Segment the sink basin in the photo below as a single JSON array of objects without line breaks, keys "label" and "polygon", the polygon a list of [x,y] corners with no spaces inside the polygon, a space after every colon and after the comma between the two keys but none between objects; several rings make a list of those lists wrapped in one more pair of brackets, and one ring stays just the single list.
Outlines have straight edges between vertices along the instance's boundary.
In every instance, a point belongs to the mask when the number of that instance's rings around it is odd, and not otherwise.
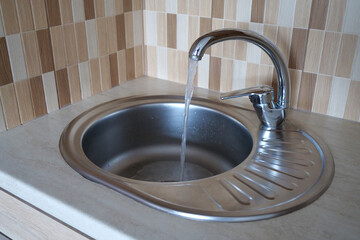
[{"label": "sink basin", "polygon": [[221,221],[246,221],[264,219],[288,213],[309,204],[320,196],[330,185],[334,170],[333,160],[326,146],[312,134],[303,129],[299,129],[289,122],[285,123],[282,129],[268,130],[260,128],[254,113],[222,102],[201,98],[194,98],[190,107],[184,181],[179,181],[180,173],[180,147],[183,124],[184,105],[182,96],[143,96],[119,99],[97,106],[80,115],[71,122],[64,131],[60,140],[60,150],[67,163],[86,178],[109,187],[149,206],[175,215],[198,220]]}]

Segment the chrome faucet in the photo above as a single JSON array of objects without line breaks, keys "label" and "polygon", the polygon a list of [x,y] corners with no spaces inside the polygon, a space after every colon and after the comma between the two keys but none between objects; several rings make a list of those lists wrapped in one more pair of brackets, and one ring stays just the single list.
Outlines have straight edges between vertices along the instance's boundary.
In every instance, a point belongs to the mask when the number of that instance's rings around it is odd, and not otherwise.
[{"label": "chrome faucet", "polygon": [[243,89],[221,94],[220,96],[222,100],[236,97],[249,96],[249,97],[262,124],[265,128],[274,129],[279,128],[284,121],[290,101],[290,79],[287,65],[279,49],[269,40],[263,36],[255,32],[241,29],[223,29],[210,32],[200,37],[194,42],[189,51],[189,58],[198,61],[203,57],[207,48],[216,43],[228,40],[245,40],[258,46],[268,54],[274,65],[277,73],[278,81],[278,91],[277,102],[274,102],[274,92],[272,87],[264,85],[265,86],[257,86]]}]

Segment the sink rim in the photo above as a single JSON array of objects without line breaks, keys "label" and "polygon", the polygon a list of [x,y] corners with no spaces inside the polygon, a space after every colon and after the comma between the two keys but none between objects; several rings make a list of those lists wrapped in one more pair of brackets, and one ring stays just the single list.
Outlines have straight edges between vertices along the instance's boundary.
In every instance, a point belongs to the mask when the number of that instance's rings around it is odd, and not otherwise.
[{"label": "sink rim", "polygon": [[[82,125],[82,127],[77,130],[86,133],[86,124],[89,128],[91,120],[83,121],[83,116],[90,115],[96,116],[94,109],[99,109],[102,115],[106,115],[110,112],[116,111],[111,106],[117,103],[120,103],[117,108],[124,108],[120,106],[128,106],[131,102],[136,100],[145,101],[156,101],[165,102],[170,99],[174,101],[183,103],[183,96],[171,95],[154,95],[152,96],[139,96],[117,99],[99,105],[81,114],[70,123],[64,130],[60,140],[60,150],[66,162],[76,171],[89,180],[99,183],[128,196],[140,202],[157,209],[176,215],[197,220],[234,222],[259,220],[281,215],[291,212],[309,204],[314,201],[330,186],[334,173],[334,165],[332,156],[327,146],[311,132],[306,129],[306,134],[312,138],[317,145],[326,161],[326,166],[331,170],[321,174],[317,181],[317,185],[322,187],[312,188],[301,196],[301,201],[294,205],[293,202],[287,203],[285,208],[274,213],[266,209],[260,212],[254,211],[249,211],[250,215],[241,215],[240,217],[238,212],[219,212],[207,211],[181,206],[167,202],[134,187],[136,184],[163,186],[177,186],[185,184],[190,184],[207,181],[210,179],[218,179],[229,174],[233,169],[208,178],[195,180],[184,182],[149,182],[122,177],[108,172],[100,168],[86,158],[85,154],[82,151],[83,156],[74,156],[72,152],[65,148],[70,146],[65,141],[74,135],[73,129]],[[234,168],[235,169],[246,164],[251,161],[256,151],[257,146],[255,138],[259,129],[259,125],[257,126],[241,113],[231,111],[238,110],[244,111],[244,109],[218,101],[194,97],[192,103],[212,104],[225,111],[228,116],[235,117],[241,116],[241,122],[248,131],[252,137],[254,142],[253,147],[248,157],[239,165]],[[245,110],[247,114],[255,114],[253,111]],[[82,134],[79,140],[79,136],[73,140],[81,142]],[[69,148],[73,148],[72,143]],[[68,159],[76,159],[71,161]]]}]

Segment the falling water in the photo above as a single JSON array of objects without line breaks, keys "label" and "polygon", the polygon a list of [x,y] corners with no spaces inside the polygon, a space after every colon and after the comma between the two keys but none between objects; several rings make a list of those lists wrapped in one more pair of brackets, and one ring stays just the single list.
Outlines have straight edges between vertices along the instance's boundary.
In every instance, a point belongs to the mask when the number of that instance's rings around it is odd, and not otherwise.
[{"label": "falling water", "polygon": [[184,126],[183,130],[181,146],[180,165],[180,181],[183,181],[184,177],[185,160],[186,146],[186,142],[187,128],[188,118],[189,108],[194,89],[194,80],[198,63],[199,62],[191,59],[190,60],[189,64],[188,77],[186,87],[185,96],[185,100],[184,121]]}]

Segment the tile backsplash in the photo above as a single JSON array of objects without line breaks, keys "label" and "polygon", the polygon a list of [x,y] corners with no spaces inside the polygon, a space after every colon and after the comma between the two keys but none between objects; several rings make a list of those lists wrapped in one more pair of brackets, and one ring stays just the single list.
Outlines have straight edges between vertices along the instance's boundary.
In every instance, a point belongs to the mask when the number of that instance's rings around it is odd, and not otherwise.
[{"label": "tile backsplash", "polygon": [[[292,90],[291,101],[292,108],[305,110],[360,122],[360,18],[358,14],[360,10],[360,1],[356,0],[145,0],[143,15],[144,23],[145,74],[150,76],[186,83],[188,60],[188,50],[195,39],[206,32],[221,28],[241,28],[255,31],[266,36],[278,46],[287,61],[290,70]],[[199,64],[197,78],[197,86],[223,91],[233,90],[263,84],[276,85],[276,75],[270,58],[255,45],[240,41],[228,41],[211,46]]]},{"label": "tile backsplash", "polygon": [[142,0],[0,0],[0,132],[9,129],[95,94],[118,85],[122,82],[143,76],[143,51]]},{"label": "tile backsplash", "polygon": [[[206,32],[221,28],[240,28],[253,30],[266,36],[279,47],[288,63],[290,70],[292,89],[291,104],[293,108],[320,113],[356,121],[360,121],[360,16],[360,1],[356,0],[0,0],[0,132],[9,129],[132,79],[145,75],[185,83],[188,64],[188,50],[195,39]],[[241,41],[229,41],[212,46],[199,64],[196,83],[200,87],[224,91],[262,84],[276,85],[273,66],[267,55],[255,46]]]}]

